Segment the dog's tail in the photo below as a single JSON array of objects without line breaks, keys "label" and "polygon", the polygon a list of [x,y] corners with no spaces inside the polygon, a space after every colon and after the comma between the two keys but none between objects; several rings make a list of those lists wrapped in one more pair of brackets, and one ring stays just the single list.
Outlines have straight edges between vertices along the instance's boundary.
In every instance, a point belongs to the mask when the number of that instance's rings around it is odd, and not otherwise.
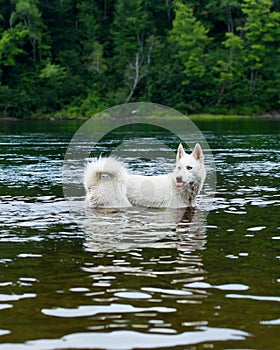
[{"label": "dog's tail", "polygon": [[110,180],[114,181],[118,181],[122,182],[126,178],[127,172],[124,163],[115,158],[111,157],[105,158],[99,157],[101,158],[96,159],[88,164],[85,171],[84,176],[84,185],[87,192],[94,187],[103,180],[110,181]]}]

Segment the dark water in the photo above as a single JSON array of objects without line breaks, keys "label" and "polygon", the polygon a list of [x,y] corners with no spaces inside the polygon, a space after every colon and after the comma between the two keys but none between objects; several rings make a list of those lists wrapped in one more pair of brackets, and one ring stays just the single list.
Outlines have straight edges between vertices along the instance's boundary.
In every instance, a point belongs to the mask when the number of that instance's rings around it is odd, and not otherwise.
[{"label": "dark water", "polygon": [[[0,133],[0,349],[161,349],[277,349],[279,345],[280,313],[280,269],[279,176],[280,151],[279,121],[224,121],[198,122],[212,150],[215,159],[217,175],[216,197],[206,218],[203,207],[185,212],[134,209],[119,212],[89,211],[82,225],[70,214],[63,195],[61,170],[67,145],[80,124],[72,122],[57,123],[1,122]],[[145,161],[136,157],[130,161],[130,168],[141,173],[158,173],[158,162],[150,160]],[[100,148],[105,152],[108,140]],[[115,134],[116,141],[121,135]]]}]

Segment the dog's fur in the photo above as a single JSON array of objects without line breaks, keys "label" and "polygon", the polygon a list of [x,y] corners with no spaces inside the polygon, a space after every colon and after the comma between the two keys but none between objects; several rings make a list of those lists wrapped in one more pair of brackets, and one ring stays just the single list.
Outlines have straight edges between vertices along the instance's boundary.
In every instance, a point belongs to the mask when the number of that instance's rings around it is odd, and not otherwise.
[{"label": "dog's fur", "polygon": [[204,158],[202,150],[199,144],[196,145],[192,153],[187,155],[181,143],[177,149],[176,163],[176,167],[173,172],[165,175],[149,176],[137,175],[129,174],[123,162],[111,157],[107,158],[100,158],[95,161],[88,164],[85,173],[84,180],[84,184],[86,192],[86,200],[91,207],[98,208],[113,208],[120,207],[141,206],[155,208],[171,208],[194,207],[196,204],[196,197],[199,193],[202,187],[205,177]]}]

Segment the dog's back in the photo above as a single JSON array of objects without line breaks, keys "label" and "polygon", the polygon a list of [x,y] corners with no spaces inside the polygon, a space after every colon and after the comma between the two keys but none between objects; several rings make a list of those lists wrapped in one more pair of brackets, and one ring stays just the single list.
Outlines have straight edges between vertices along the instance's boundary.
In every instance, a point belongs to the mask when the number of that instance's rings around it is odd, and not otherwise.
[{"label": "dog's back", "polygon": [[133,205],[138,206],[157,208],[170,207],[171,202],[173,197],[176,190],[172,185],[172,179],[169,173],[164,175],[149,176],[137,175],[129,175],[127,185],[127,195],[128,199]]}]

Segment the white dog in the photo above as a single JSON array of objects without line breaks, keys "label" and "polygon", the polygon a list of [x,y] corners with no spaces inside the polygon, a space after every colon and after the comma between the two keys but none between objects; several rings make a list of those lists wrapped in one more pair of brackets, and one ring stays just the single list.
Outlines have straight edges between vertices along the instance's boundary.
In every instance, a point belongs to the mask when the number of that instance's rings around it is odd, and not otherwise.
[{"label": "white dog", "polygon": [[176,167],[172,173],[154,176],[146,176],[129,174],[123,162],[111,157],[107,158],[100,158],[95,161],[88,164],[85,173],[84,180],[84,184],[86,192],[86,200],[91,207],[100,208],[113,208],[120,207],[141,206],[155,208],[173,208],[194,207],[196,204],[196,197],[199,193],[202,187],[205,177],[204,159],[202,149],[198,143],[191,154],[187,154],[184,149],[181,143],[177,149],[176,163]]}]

